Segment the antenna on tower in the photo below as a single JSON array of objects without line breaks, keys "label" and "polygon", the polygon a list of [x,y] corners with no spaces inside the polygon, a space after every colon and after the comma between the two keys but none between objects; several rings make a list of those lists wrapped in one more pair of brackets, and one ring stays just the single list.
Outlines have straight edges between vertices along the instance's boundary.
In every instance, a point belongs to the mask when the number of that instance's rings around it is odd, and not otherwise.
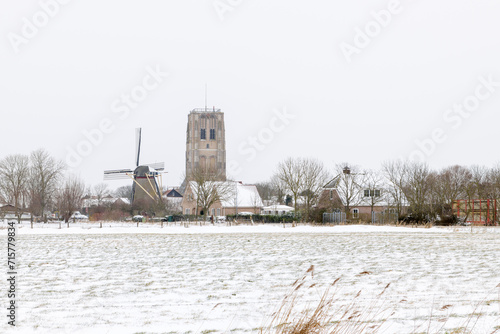
[{"label": "antenna on tower", "polygon": [[207,84],[205,84],[205,112],[207,112]]}]

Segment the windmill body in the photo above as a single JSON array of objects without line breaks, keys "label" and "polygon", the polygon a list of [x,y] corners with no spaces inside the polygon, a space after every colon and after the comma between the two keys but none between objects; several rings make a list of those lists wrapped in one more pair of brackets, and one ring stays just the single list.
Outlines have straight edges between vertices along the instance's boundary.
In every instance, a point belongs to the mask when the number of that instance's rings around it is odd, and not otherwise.
[{"label": "windmill body", "polygon": [[104,179],[108,180],[125,179],[130,178],[133,182],[133,194],[132,201],[133,205],[138,205],[142,207],[148,207],[150,203],[161,201],[161,193],[159,184],[164,168],[164,163],[144,164],[140,166],[141,128],[137,128],[136,131],[136,152],[135,159],[136,165],[135,169],[128,169],[108,170],[104,171]]},{"label": "windmill body", "polygon": [[158,184],[158,179],[160,176],[160,172],[148,165],[143,165],[136,168],[133,173],[134,177],[133,190],[133,203],[137,204],[137,202],[146,203],[152,200],[157,200],[161,199],[161,195],[160,188]]}]

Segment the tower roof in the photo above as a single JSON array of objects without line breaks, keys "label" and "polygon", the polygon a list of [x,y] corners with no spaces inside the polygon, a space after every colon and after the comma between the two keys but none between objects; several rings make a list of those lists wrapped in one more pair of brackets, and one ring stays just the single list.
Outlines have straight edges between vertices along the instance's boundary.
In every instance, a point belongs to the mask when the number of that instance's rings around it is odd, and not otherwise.
[{"label": "tower roof", "polygon": [[221,109],[215,109],[215,107],[211,108],[196,108],[190,111],[192,112],[189,113],[209,113],[216,112],[220,113],[221,111]]}]

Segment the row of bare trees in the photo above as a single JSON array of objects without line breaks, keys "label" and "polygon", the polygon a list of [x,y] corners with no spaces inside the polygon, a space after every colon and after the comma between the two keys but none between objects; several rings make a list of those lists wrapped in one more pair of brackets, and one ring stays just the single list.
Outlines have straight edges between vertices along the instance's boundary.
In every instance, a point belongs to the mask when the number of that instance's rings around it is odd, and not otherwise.
[{"label": "row of bare trees", "polygon": [[[433,220],[439,217],[444,217],[453,215],[452,205],[455,200],[467,200],[470,204],[475,199],[500,201],[500,165],[490,168],[475,165],[470,167],[457,165],[447,167],[440,170],[432,170],[426,163],[406,162],[396,161],[398,162],[388,162],[383,165],[383,172],[388,181],[387,189],[398,209],[405,205],[404,200],[406,199],[409,211],[417,221]],[[471,213],[468,209],[466,214]]]},{"label": "row of bare trees", "polygon": [[[336,164],[332,174],[319,160],[300,158],[289,158],[279,163],[270,181],[257,184],[263,200],[285,204],[287,196],[290,197],[296,213],[301,212],[303,220],[310,220],[313,209],[323,205],[327,211],[344,210],[349,217],[352,207],[360,205],[360,199],[374,211],[374,207],[383,203],[400,217],[410,214],[411,219],[421,222],[453,216],[453,201],[462,199],[472,203],[474,199],[487,199],[500,201],[500,165],[492,168],[481,166],[452,166],[433,171],[427,164],[407,161],[392,161],[384,163],[380,171],[365,170],[347,163]],[[325,204],[320,202],[320,195],[327,184],[336,191],[338,201],[329,201]]]},{"label": "row of bare trees", "polygon": [[[288,196],[297,216],[300,212],[303,220],[308,221],[312,219],[319,206],[323,207],[326,211],[343,210],[348,214],[352,207],[359,204],[360,193],[368,187],[373,192],[380,189],[382,184],[382,177],[378,173],[362,170],[357,166],[350,166],[346,163],[335,164],[332,174],[320,160],[309,158],[288,158],[279,163],[273,176],[269,182],[257,184],[264,200],[275,201],[284,205]],[[338,196],[336,200],[321,202],[321,196],[328,182],[336,191]],[[381,201],[381,197],[373,195],[370,199],[372,207]]]},{"label": "row of bare trees", "polygon": [[288,158],[278,164],[276,171],[272,178],[271,182],[276,189],[278,189],[277,193],[284,194],[289,192],[292,198],[295,211],[297,214],[299,211],[299,196],[302,200],[304,218],[307,222],[310,219],[311,211],[313,207],[317,202],[324,185],[330,178],[330,174],[319,160],[308,158]]},{"label": "row of bare trees", "polygon": [[38,149],[29,155],[17,154],[9,155],[0,160],[0,202],[12,205],[19,222],[24,212],[29,212],[33,216],[42,217],[47,222],[47,211],[57,209],[63,217],[67,221],[74,211],[78,210],[81,206],[85,190],[85,184],[76,176],[65,176],[64,172],[66,168],[64,163],[55,159],[46,150]]}]

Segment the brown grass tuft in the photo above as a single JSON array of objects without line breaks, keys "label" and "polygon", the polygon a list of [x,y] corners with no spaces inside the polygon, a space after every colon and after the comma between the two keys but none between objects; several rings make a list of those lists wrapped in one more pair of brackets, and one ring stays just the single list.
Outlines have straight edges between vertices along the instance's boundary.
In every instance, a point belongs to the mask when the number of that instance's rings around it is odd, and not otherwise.
[{"label": "brown grass tuft", "polygon": [[[380,332],[383,325],[396,313],[395,306],[389,308],[385,306],[382,297],[390,287],[390,283],[365,306],[361,306],[360,297],[364,294],[361,290],[347,303],[337,298],[335,292],[332,288],[338,284],[340,277],[333,281],[320,296],[319,300],[314,307],[304,302],[308,289],[316,287],[316,283],[306,285],[309,272],[312,278],[315,266],[311,266],[303,277],[293,283],[290,291],[286,294],[281,303],[268,322],[258,333],[263,334],[375,334]],[[476,305],[473,311],[460,327],[444,331],[444,328],[450,317],[434,317],[432,311],[428,321],[416,327],[412,333],[443,333],[468,334],[473,333],[483,313],[481,309],[485,303],[484,301]],[[442,323],[437,330],[430,327],[433,320]],[[441,312],[450,309],[454,305],[446,304],[440,308]],[[500,328],[496,326],[490,334],[500,334]],[[400,303],[408,302],[403,298]],[[500,287],[499,283],[496,288]]]},{"label": "brown grass tuft", "polygon": [[[295,281],[290,292],[285,295],[281,304],[266,326],[260,330],[260,334],[322,334],[327,333],[331,334],[344,333],[342,334],[374,333],[381,327],[384,321],[381,315],[387,313],[380,304],[378,299],[373,302],[367,307],[360,307],[356,300],[361,296],[362,291],[359,291],[352,301],[346,305],[341,305],[331,288],[339,282],[340,278],[338,278],[331,284],[326,289],[321,296],[315,307],[311,308],[309,304],[300,306],[300,298],[304,296],[301,289],[305,285],[307,278],[307,273],[311,273],[311,279],[313,272],[313,266],[311,266],[304,276],[300,280]],[[383,291],[378,296],[380,297],[390,285],[387,285]],[[316,283],[309,285],[309,288],[316,286]]]}]

